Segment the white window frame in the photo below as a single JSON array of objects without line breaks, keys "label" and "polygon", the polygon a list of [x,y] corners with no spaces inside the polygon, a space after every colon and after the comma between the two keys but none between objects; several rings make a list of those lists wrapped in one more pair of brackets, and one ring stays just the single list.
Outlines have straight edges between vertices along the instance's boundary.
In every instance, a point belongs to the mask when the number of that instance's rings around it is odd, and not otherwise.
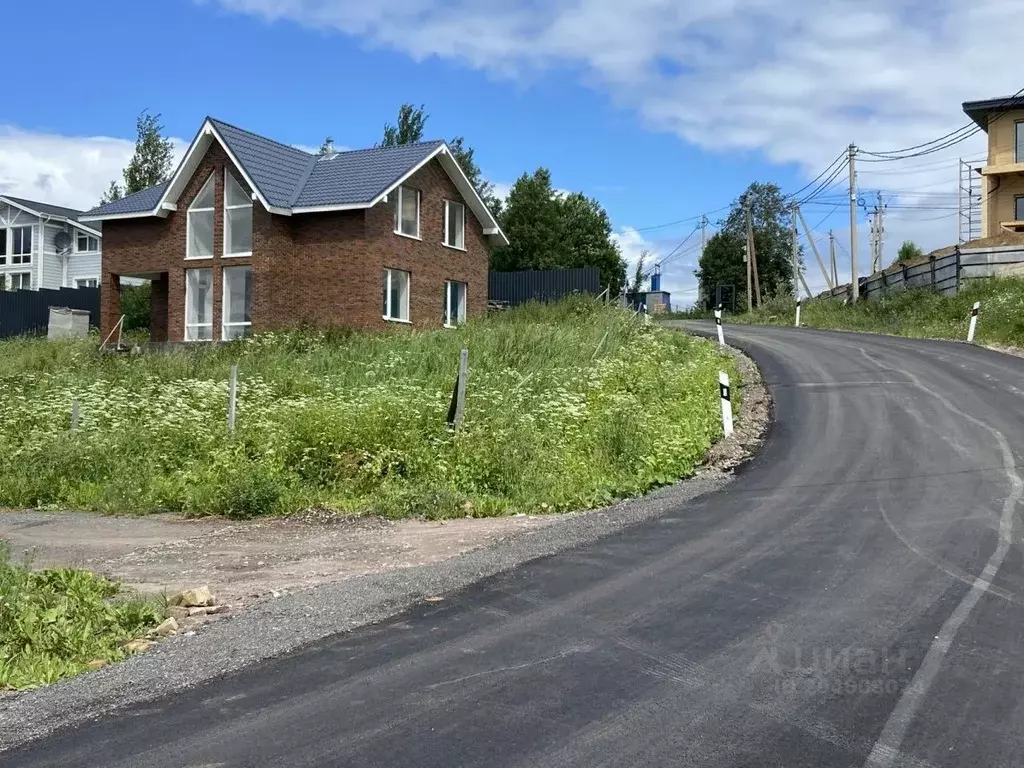
[{"label": "white window frame", "polygon": [[[384,291],[385,311],[381,318],[388,322],[411,323],[410,307],[411,301],[411,272],[403,270],[389,268],[385,268],[383,289]],[[392,316],[392,312],[393,308],[391,303],[392,293],[392,281],[395,274],[404,274],[406,277],[406,286],[404,306],[399,309],[404,309],[404,316]]]},{"label": "white window frame", "polygon": [[[229,233],[228,215],[230,210],[253,209],[253,204],[250,196],[247,203],[248,204],[228,205],[228,188],[230,172],[227,167],[224,168],[223,199],[224,208],[223,219],[223,242],[222,247],[223,251],[222,256],[225,258],[234,258],[247,257],[252,255],[252,250],[244,252],[230,253],[227,251],[230,238]],[[241,188],[242,188],[237,179],[231,178]],[[252,231],[250,231],[250,244],[252,241]]]},{"label": "white window frame", "polygon": [[[9,265],[26,266],[32,264],[33,245],[34,245],[33,227],[31,225],[10,227],[10,246],[8,250]],[[29,248],[27,252],[23,251],[15,254],[15,234],[20,231],[28,230]],[[24,248],[24,235],[22,235],[20,245]]]},{"label": "white window frame", "polygon": [[[202,185],[193,202],[189,207],[186,213],[186,260],[203,260],[210,259],[215,257],[215,229],[213,233],[214,242],[211,246],[209,255],[200,255],[196,256],[191,254],[191,244],[192,214],[210,212],[214,214],[211,218],[215,218],[215,205],[212,207],[197,208],[193,207],[195,203],[202,195],[208,185],[214,184],[215,172],[210,174],[206,182]],[[215,202],[215,186],[213,198]]]},{"label": "white window frame", "polygon": [[[446,280],[445,287],[444,319],[443,324],[445,328],[455,328],[465,323],[468,298],[468,284],[462,281]],[[462,286],[462,301],[458,309],[458,316],[453,323],[450,313],[452,289],[456,286]]]},{"label": "white window frame", "polygon": [[[185,294],[184,333],[183,340],[187,342],[201,342],[213,340],[213,287],[212,283],[214,279],[213,271],[212,267],[197,267],[197,268],[186,270],[185,279]],[[190,271],[209,271],[211,281],[210,304],[210,318],[209,322],[201,323],[189,323],[189,315],[191,304],[191,290],[188,275]],[[190,328],[206,328],[210,327],[210,339],[190,338]]]},{"label": "white window frame", "polygon": [[[229,322],[227,318],[230,316],[228,297],[228,285],[227,272],[234,269],[243,270],[249,270],[251,275],[253,269],[248,265],[239,265],[230,267],[225,266],[222,271],[222,304],[221,308],[222,320],[222,340],[229,340],[229,338],[244,338],[244,336],[234,337],[229,337],[228,332],[228,328],[249,328],[251,332],[252,325],[252,321],[236,322]],[[251,316],[252,307],[250,303],[250,318]],[[244,293],[242,299],[244,302]]]},{"label": "white window frame", "polygon": [[[9,272],[6,276],[6,281],[7,289],[11,291],[20,290],[32,290],[32,274],[30,270],[29,272]],[[14,278],[19,278],[19,286],[14,287]],[[25,286],[26,278],[28,284]]]},{"label": "white window frame", "polygon": [[[418,240],[421,240],[421,193],[419,190],[404,186],[400,186],[395,190],[396,202],[394,221],[395,224],[394,233],[400,236]],[[403,202],[404,196],[409,193],[414,193],[416,196],[416,234],[412,235],[402,231],[402,220]]]},{"label": "white window frame", "polygon": [[[444,200],[444,235],[443,246],[462,251],[466,251],[465,242],[466,216],[466,206],[462,203],[454,201]],[[451,234],[449,230],[450,210],[452,206],[458,206],[462,212],[462,226],[461,239],[460,245],[457,238],[455,242],[451,242]]]},{"label": "white window frame", "polygon": [[[94,253],[99,251],[99,239],[96,237],[80,231],[76,233],[75,244],[75,253]],[[80,246],[80,242],[82,239],[86,239],[86,248],[82,249]],[[90,247],[88,247],[94,243],[95,247],[90,248]]]},{"label": "white window frame", "polygon": [[[94,288],[99,286],[99,277],[85,277],[83,278],[75,278],[74,283],[74,288]],[[93,285],[88,285],[89,281],[95,284]]]},{"label": "white window frame", "polygon": [[2,253],[0,253],[0,266],[6,266],[9,250],[9,227],[0,228],[0,245],[2,245]]}]

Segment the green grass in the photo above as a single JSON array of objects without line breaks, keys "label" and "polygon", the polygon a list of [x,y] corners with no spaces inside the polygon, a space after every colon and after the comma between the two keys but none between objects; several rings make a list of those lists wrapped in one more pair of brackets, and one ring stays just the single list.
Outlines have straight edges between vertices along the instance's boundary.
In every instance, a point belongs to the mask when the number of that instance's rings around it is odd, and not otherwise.
[{"label": "green grass", "polygon": [[[339,331],[300,331],[270,334],[225,346],[200,346],[167,355],[99,356],[94,342],[17,340],[0,344],[0,507],[72,508],[142,513],[159,510],[244,517],[324,506],[343,512],[425,517],[482,516],[595,507],[690,475],[721,430],[716,380],[720,368],[735,374],[732,362],[707,342],[645,324],[625,312],[585,299],[548,307],[527,305],[451,331],[362,334]],[[464,427],[454,435],[444,424],[461,347],[469,349],[469,377]],[[226,428],[228,373],[233,361],[239,365],[238,429],[231,435]],[[69,435],[69,411],[75,398],[82,404],[79,430]]]},{"label": "green grass", "polygon": [[36,571],[10,562],[6,543],[0,540],[0,689],[20,690],[54,682],[61,678],[81,673],[94,661],[111,662],[124,658],[129,653],[121,647],[125,641],[144,633],[159,622],[160,614],[156,603],[137,599],[114,600],[120,591],[119,585],[104,578],[87,572],[65,569]]},{"label": "green grass", "polygon": [[[982,302],[975,339],[977,343],[1010,346],[1024,345],[1024,278],[994,278],[967,282],[957,296],[946,296],[923,290],[899,292],[878,300],[862,301],[854,306],[844,306],[841,300],[816,300],[803,303],[800,323],[813,328],[864,331],[911,337],[966,340],[971,308],[975,301]],[[795,315],[795,301],[789,297],[771,299],[753,312],[728,317],[726,322],[764,324],[793,325]]]}]

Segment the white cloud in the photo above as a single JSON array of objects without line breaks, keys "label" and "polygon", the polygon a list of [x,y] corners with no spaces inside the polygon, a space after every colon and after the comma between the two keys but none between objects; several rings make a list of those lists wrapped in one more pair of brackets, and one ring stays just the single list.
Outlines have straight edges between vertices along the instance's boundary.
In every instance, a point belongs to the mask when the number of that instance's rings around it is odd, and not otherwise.
[{"label": "white cloud", "polygon": [[[111,180],[122,180],[122,170],[134,153],[134,141],[115,137],[82,137],[25,131],[11,126],[0,126],[0,193],[8,194],[84,210],[95,206]],[[174,139],[176,154],[180,156],[185,145],[181,140]]]},{"label": "white cloud", "polygon": [[[331,29],[362,38],[370,45],[400,50],[418,61],[435,55],[506,78],[531,79],[553,68],[577,70],[581,82],[604,91],[618,105],[635,110],[650,128],[672,131],[691,144],[722,153],[760,152],[771,161],[797,163],[810,179],[851,141],[872,150],[910,146],[946,133],[966,121],[959,108],[960,101],[1016,92],[1022,86],[1017,69],[1006,66],[1006,51],[1016,49],[1020,32],[1009,22],[1018,10],[1015,0],[936,0],[924,6],[919,0],[797,0],[708,0],[702,3],[681,3],[676,0],[513,0],[408,0],[398,15],[387,5],[341,0],[218,0],[223,7],[272,20],[290,20],[313,28]],[[948,244],[950,228],[920,225],[908,228],[893,216],[893,239],[913,231],[927,248]],[[945,179],[955,191],[955,159],[929,177],[907,177],[913,184]],[[861,178],[861,188],[876,184],[888,189],[907,185],[897,175],[872,179],[867,172]],[[980,135],[945,155],[977,154],[985,143]]]}]

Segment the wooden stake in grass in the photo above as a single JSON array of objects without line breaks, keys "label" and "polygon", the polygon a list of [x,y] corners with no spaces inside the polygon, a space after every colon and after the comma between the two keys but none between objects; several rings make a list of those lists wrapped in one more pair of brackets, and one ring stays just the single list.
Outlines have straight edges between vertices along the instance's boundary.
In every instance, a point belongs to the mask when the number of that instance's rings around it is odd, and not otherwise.
[{"label": "wooden stake in grass", "polygon": [[967,339],[967,343],[973,343],[975,334],[980,306],[980,301],[977,301],[973,304],[970,319],[969,329]]},{"label": "wooden stake in grass", "polygon": [[237,364],[231,365],[229,389],[228,420],[228,427],[231,432],[235,431],[236,413],[237,389]]},{"label": "wooden stake in grass", "polygon": [[449,429],[457,430],[463,419],[468,371],[468,349],[462,349],[460,355],[458,377],[455,385],[447,419]]}]

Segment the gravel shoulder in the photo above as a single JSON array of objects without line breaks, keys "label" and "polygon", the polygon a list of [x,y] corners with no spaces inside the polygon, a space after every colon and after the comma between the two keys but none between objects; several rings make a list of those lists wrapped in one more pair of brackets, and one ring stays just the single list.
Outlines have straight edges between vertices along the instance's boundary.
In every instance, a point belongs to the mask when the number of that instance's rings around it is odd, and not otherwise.
[{"label": "gravel shoulder", "polygon": [[189,522],[171,518],[147,520],[154,527],[142,530],[139,518],[101,518],[91,515],[0,514],[0,539],[18,532],[14,550],[32,548],[36,565],[63,563],[111,573],[147,592],[211,582],[222,600],[243,607],[158,644],[152,650],[106,668],[33,691],[0,698],[0,751],[122,708],[130,708],[353,629],[384,620],[425,599],[436,600],[477,581],[535,559],[565,551],[664,514],[729,483],[734,469],[756,451],[768,426],[771,402],[755,363],[734,349],[743,380],[735,434],[713,446],[705,465],[691,479],[600,510],[556,516],[449,521],[443,524],[417,521],[394,523],[364,518],[356,523],[333,523],[321,519],[283,520],[240,525],[214,521]]}]

